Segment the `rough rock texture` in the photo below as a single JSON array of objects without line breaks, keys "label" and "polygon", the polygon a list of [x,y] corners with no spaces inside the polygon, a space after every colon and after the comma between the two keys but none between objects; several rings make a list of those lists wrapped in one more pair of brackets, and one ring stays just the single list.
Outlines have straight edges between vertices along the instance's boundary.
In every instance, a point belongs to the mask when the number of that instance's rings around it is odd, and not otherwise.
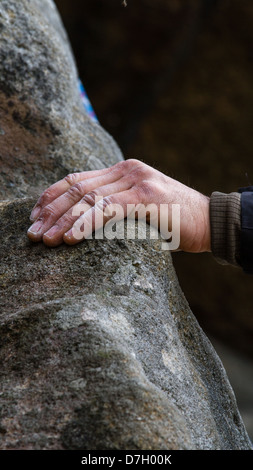
[{"label": "rough rock texture", "polygon": [[5,0],[1,2],[0,17],[1,43],[0,54],[0,116],[1,120],[0,141],[0,197],[5,200],[39,193],[52,182],[66,175],[70,171],[99,168],[112,164],[122,157],[114,142],[103,130],[100,126],[95,126],[83,112],[77,84],[76,71],[66,35],[59,21],[56,9],[51,1],[44,0],[26,1],[19,2]]},{"label": "rough rock texture", "polygon": [[0,257],[1,306],[0,325],[1,384],[0,389],[0,449],[250,449],[251,445],[237,408],[234,395],[221,362],[191,312],[178,284],[168,251],[162,250],[160,240],[90,240],[74,247],[61,246],[55,249],[32,243],[26,237],[30,212],[36,193],[70,171],[96,168],[114,163],[123,157],[112,139],[100,126],[91,122],[84,112],[78,95],[76,70],[66,36],[51,0],[3,0],[0,5],[1,36],[0,40],[1,192],[0,216],[1,224]]}]

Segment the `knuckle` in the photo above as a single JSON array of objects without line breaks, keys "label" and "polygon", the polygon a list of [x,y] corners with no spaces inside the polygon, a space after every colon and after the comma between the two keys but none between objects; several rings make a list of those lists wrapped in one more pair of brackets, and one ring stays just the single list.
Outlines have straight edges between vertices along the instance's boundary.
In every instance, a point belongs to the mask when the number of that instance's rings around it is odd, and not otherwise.
[{"label": "knuckle", "polygon": [[126,170],[126,166],[125,163],[127,163],[123,160],[124,161],[121,161],[115,164],[111,169],[111,170],[117,174],[119,173],[120,174],[124,174]]},{"label": "knuckle", "polygon": [[61,228],[68,227],[72,225],[73,223],[73,217],[70,213],[66,213],[57,221],[57,225]]},{"label": "knuckle", "polygon": [[64,180],[71,186],[76,183],[77,177],[77,173],[72,173],[68,174],[68,175],[64,177]]},{"label": "knuckle", "polygon": [[133,183],[137,184],[142,185],[147,176],[146,170],[142,166],[138,166],[134,168],[133,168],[131,172],[129,174],[129,178],[131,178],[133,182]]},{"label": "knuckle", "polygon": [[114,165],[114,169],[118,171],[119,169],[123,174],[129,171],[135,167],[142,164],[143,163],[139,161],[134,159],[129,159],[121,161]]},{"label": "knuckle", "polygon": [[139,166],[144,165],[141,161],[133,158],[131,158],[125,161],[128,166],[130,167],[134,167],[138,165]]},{"label": "knuckle", "polygon": [[76,183],[69,188],[68,192],[68,196],[75,201],[79,200],[83,197],[83,193],[84,191],[81,183]]},{"label": "knuckle", "polygon": [[49,205],[46,206],[43,210],[40,218],[48,219],[56,216],[56,212],[53,206],[49,204]]},{"label": "knuckle", "polygon": [[39,199],[38,203],[41,205],[45,205],[47,202],[47,201],[51,200],[53,196],[52,192],[50,188],[49,188],[44,191]]},{"label": "knuckle", "polygon": [[94,206],[96,202],[96,198],[98,197],[98,192],[95,190],[93,190],[83,196],[82,201],[83,201],[91,206]]},{"label": "knuckle", "polygon": [[114,198],[111,196],[107,196],[101,200],[96,206],[98,211],[99,211],[103,212],[104,216],[108,217],[109,218],[111,217],[111,213],[114,207],[115,203]]},{"label": "knuckle", "polygon": [[133,174],[137,177],[142,177],[145,175],[149,174],[149,166],[144,163],[140,161],[136,160],[132,160],[130,161],[131,163],[130,170],[132,174]]},{"label": "knuckle", "polygon": [[112,213],[117,205],[117,203],[116,199],[112,196],[106,196],[103,200],[103,204],[102,209],[104,213],[105,216],[109,218],[112,216]]},{"label": "knuckle", "polygon": [[124,168],[127,164],[128,160],[122,160],[118,162],[114,165],[115,167],[116,168]]},{"label": "knuckle", "polygon": [[114,198],[111,196],[107,196],[103,198],[103,207],[104,209],[113,204],[114,204]]},{"label": "knuckle", "polygon": [[111,196],[107,196],[97,201],[96,206],[96,210],[103,212],[104,212],[109,208],[112,203],[112,198]]}]

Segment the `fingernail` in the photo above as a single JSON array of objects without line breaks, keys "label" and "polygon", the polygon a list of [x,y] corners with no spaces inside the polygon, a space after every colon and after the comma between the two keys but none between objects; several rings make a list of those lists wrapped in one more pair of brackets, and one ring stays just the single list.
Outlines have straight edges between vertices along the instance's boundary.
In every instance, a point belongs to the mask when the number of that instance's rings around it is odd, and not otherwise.
[{"label": "fingernail", "polygon": [[34,234],[38,233],[41,228],[43,224],[43,222],[41,221],[37,221],[39,222],[35,222],[28,230],[29,233],[34,233]]},{"label": "fingernail", "polygon": [[64,234],[64,238],[68,238],[68,239],[72,238],[73,233],[72,235],[72,229],[69,230],[69,231]]},{"label": "fingernail", "polygon": [[30,220],[32,220],[32,221],[37,219],[41,210],[42,209],[38,206],[39,207],[35,207],[32,211],[30,216]]},{"label": "fingernail", "polygon": [[48,230],[44,235],[45,236],[49,238],[51,238],[59,231],[59,227],[55,226],[54,226]]}]

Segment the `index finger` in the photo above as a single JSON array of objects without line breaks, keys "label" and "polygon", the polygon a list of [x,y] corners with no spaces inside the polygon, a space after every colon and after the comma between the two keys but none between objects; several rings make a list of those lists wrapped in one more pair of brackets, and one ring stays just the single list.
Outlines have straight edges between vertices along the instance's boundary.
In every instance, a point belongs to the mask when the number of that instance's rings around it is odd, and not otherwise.
[{"label": "index finger", "polygon": [[69,190],[70,187],[79,182],[87,179],[104,175],[112,170],[112,168],[105,168],[100,170],[87,171],[83,172],[70,174],[65,177],[52,185],[44,191],[33,208],[30,216],[30,220],[33,221],[37,219],[42,209],[64,193]]}]

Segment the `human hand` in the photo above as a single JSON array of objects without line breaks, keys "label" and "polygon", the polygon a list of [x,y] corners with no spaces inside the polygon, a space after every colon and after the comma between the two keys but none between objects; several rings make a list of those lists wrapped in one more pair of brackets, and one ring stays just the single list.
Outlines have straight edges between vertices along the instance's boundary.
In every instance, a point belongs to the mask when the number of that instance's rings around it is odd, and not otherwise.
[{"label": "human hand", "polygon": [[[168,231],[171,231],[171,208],[173,204],[180,204],[180,244],[179,249],[189,252],[197,252],[210,251],[209,198],[160,172],[138,160],[131,159],[117,163],[109,168],[98,170],[70,174],[45,190],[38,200],[31,213],[31,219],[34,223],[27,232],[29,239],[35,242],[42,241],[47,245],[53,247],[65,242],[70,245],[77,243],[81,240],[75,237],[75,226],[82,223],[84,228],[83,238],[88,238],[94,229],[95,215],[103,213],[101,225],[105,225],[112,215],[108,215],[107,208],[115,204],[122,206],[124,217],[126,217],[128,204],[150,206],[150,214],[144,214],[148,223],[152,218],[152,210],[158,212],[158,229],[162,228],[162,217],[159,207],[166,204],[168,208]],[[98,197],[102,198],[102,204],[96,203]],[[85,205],[85,213],[80,216],[81,210]]]}]

